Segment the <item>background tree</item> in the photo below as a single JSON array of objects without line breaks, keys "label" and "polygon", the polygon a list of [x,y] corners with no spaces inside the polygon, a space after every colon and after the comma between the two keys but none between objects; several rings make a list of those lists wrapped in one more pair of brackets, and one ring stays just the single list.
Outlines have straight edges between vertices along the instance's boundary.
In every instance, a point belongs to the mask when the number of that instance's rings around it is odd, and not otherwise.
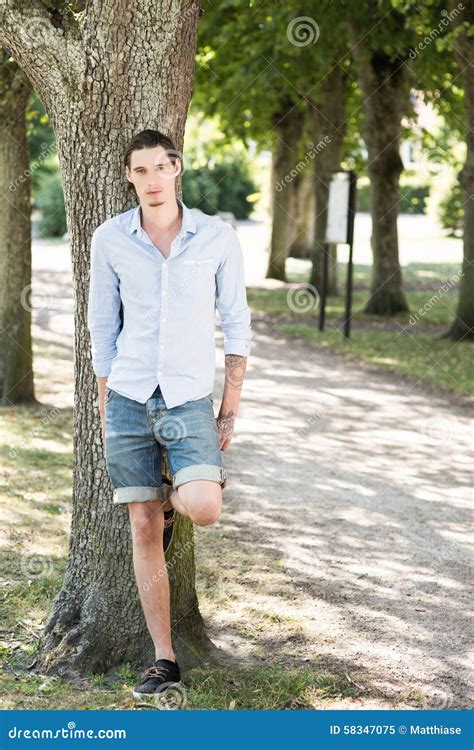
[{"label": "background tree", "polygon": [[0,399],[3,404],[35,401],[34,392],[33,363],[31,332],[31,246],[30,157],[26,134],[26,111],[32,87],[23,71],[5,50],[0,50],[1,59],[0,72],[0,189],[3,196],[0,223]]},{"label": "background tree", "polygon": [[[340,165],[340,141],[344,134],[344,104],[326,95],[328,71],[333,78],[344,77],[344,69],[338,72],[338,66],[331,63],[337,53],[347,51],[347,32],[337,8],[328,5],[322,13],[321,4],[313,3],[308,7],[298,9],[277,5],[270,8],[243,0],[232,0],[207,9],[199,31],[198,43],[197,94],[193,102],[207,114],[220,116],[224,132],[241,138],[247,145],[252,138],[259,150],[268,149],[272,152],[271,190],[272,226],[267,277],[286,280],[285,263],[291,247],[297,240],[294,229],[291,173],[308,151],[308,140],[317,145],[326,132],[332,135],[324,147],[310,162],[317,175],[331,163],[331,169]],[[321,238],[325,230],[325,207],[317,205],[316,187],[327,183],[327,176],[314,179],[315,213],[313,217],[318,239],[313,247],[312,259],[317,268],[320,262]],[[307,225],[300,230],[306,235],[309,230]],[[320,189],[320,201],[327,192]]]},{"label": "background tree", "polygon": [[406,15],[392,7],[391,2],[373,2],[369,0],[349,8],[349,23],[352,33],[354,58],[357,64],[358,81],[363,95],[364,121],[364,138],[368,153],[367,171],[370,178],[371,196],[373,270],[371,295],[365,312],[380,315],[391,315],[408,310],[408,305],[404,294],[398,246],[399,180],[403,165],[400,155],[400,139],[402,128],[402,117],[408,113],[408,98],[409,88],[405,63],[410,50],[411,34],[407,29]]},{"label": "background tree", "polygon": [[[153,648],[141,609],[133,573],[127,508],[112,507],[110,482],[106,470],[100,432],[96,381],[91,365],[89,338],[86,324],[91,234],[104,220],[131,207],[120,155],[131,135],[144,128],[158,128],[172,137],[181,150],[188,106],[192,92],[198,5],[184,0],[171,4],[145,0],[137,6],[102,0],[82,6],[75,3],[44,4],[38,0],[5,0],[0,7],[1,41],[30,80],[44,104],[55,133],[61,169],[71,246],[75,296],[75,360],[73,509],[69,556],[64,581],[43,637],[40,662],[43,669],[104,670],[125,660],[139,665],[153,657]],[[188,519],[180,518],[169,554],[174,560],[172,582],[172,621],[176,649],[184,666],[196,661],[208,645],[195,593],[192,525]]]},{"label": "background tree", "polygon": [[455,340],[474,340],[474,176],[474,64],[474,6],[468,4],[464,5],[450,0],[450,11],[461,10],[453,17],[454,31],[452,38],[454,56],[464,88],[464,100],[465,114],[464,127],[466,143],[466,160],[460,176],[460,183],[464,208],[463,239],[464,250],[458,307],[455,319],[448,333],[449,337]]}]

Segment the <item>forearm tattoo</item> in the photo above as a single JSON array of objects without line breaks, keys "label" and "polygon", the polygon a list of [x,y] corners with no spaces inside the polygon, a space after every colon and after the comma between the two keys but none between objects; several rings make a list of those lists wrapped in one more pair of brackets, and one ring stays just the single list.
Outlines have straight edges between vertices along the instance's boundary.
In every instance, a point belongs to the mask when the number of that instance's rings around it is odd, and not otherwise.
[{"label": "forearm tattoo", "polygon": [[234,427],[235,418],[235,414],[232,410],[228,410],[225,415],[220,415],[217,419],[218,428],[221,434],[227,436],[232,435]]},{"label": "forearm tattoo", "polygon": [[225,387],[241,390],[244,379],[246,368],[247,358],[243,356],[232,354],[227,354],[225,357]]}]

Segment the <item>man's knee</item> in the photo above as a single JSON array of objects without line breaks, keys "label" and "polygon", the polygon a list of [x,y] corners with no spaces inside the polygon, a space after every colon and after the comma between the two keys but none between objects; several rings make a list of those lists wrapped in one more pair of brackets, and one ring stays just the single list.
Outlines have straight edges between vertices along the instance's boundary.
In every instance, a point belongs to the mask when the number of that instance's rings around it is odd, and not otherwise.
[{"label": "man's knee", "polygon": [[146,502],[132,502],[128,503],[129,512],[132,534],[142,541],[153,541],[155,533],[163,529],[164,523],[164,518],[162,505],[161,501],[148,501]]},{"label": "man's knee", "polygon": [[211,500],[207,499],[192,510],[190,514],[191,520],[195,523],[202,526],[210,525],[217,521],[220,516],[222,507],[222,502],[217,500]]},{"label": "man's knee", "polygon": [[191,520],[198,525],[204,526],[209,525],[217,521],[220,516],[222,508],[222,493],[221,486],[215,482],[207,481],[193,481],[180,486],[179,491],[180,496],[185,504]]}]

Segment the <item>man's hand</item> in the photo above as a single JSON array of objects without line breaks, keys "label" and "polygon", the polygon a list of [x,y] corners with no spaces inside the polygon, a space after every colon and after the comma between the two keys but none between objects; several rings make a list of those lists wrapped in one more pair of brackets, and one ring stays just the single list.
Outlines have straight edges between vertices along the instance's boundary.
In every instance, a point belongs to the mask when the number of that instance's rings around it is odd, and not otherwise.
[{"label": "man's hand", "polygon": [[240,401],[241,393],[246,367],[247,358],[236,354],[227,354],[225,357],[225,384],[223,398],[219,414],[216,420],[220,439],[220,448],[223,452],[228,449],[234,433],[234,427]]},{"label": "man's hand", "polygon": [[220,442],[220,449],[223,451],[227,450],[230,444],[233,434],[236,415],[230,408],[225,415],[222,412],[222,406],[220,414],[216,419]]},{"label": "man's hand", "polygon": [[106,428],[105,415],[105,398],[106,386],[108,378],[107,376],[105,377],[97,377],[98,391],[99,411],[101,423],[102,433],[102,438],[103,446],[105,447]]}]

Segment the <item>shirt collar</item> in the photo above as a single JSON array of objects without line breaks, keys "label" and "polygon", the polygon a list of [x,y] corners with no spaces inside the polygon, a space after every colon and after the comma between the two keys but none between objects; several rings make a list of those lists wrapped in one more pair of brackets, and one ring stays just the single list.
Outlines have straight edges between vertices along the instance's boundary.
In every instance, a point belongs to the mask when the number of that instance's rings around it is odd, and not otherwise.
[{"label": "shirt collar", "polygon": [[[197,229],[195,220],[191,211],[179,197],[177,201],[181,206],[183,210],[182,227],[180,235],[183,235],[188,232],[195,234]],[[142,231],[140,209],[140,204],[132,212],[129,229],[130,234],[141,231]]]}]

